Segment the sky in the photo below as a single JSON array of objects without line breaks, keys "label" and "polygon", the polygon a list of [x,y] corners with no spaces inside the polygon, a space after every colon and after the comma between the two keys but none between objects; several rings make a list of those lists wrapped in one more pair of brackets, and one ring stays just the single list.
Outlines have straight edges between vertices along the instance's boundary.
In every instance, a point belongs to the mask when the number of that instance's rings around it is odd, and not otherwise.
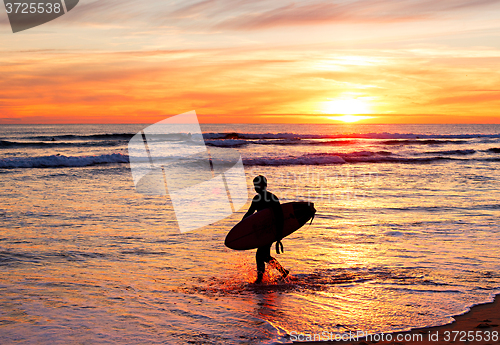
[{"label": "sky", "polygon": [[170,116],[195,110],[202,123],[332,123],[356,121],[360,123],[500,123],[500,0],[402,0],[295,0],[230,0],[180,1],[80,0],[77,6],[65,15],[43,25],[13,34],[4,5],[0,3],[0,124],[107,123],[153,123]]}]

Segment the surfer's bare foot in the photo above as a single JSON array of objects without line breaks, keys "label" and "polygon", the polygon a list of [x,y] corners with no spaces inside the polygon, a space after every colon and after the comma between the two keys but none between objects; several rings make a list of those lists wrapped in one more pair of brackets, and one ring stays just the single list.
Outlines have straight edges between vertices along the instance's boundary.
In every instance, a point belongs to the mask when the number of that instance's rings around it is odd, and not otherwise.
[{"label": "surfer's bare foot", "polygon": [[258,273],[257,279],[254,282],[254,284],[258,284],[262,283],[263,278],[263,274]]}]

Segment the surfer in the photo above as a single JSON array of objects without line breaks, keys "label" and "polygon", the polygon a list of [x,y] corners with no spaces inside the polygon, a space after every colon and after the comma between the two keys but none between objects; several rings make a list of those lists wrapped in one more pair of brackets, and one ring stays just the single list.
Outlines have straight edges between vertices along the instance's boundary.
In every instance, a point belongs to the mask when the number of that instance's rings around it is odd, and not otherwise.
[{"label": "surfer", "polygon": [[[276,247],[276,253],[280,255],[280,248],[283,253],[283,246],[281,242],[283,232],[284,218],[282,209],[278,198],[272,193],[267,191],[267,180],[263,175],[258,175],[253,180],[255,190],[257,194],[253,199],[249,209],[242,219],[244,219],[254,213],[271,207],[275,215],[277,232]],[[289,271],[283,268],[276,259],[271,256],[270,253],[272,242],[271,244],[258,248],[256,253],[257,273],[257,278],[255,282],[257,284],[262,282],[266,262],[276,269],[281,273],[283,278],[288,277]]]}]

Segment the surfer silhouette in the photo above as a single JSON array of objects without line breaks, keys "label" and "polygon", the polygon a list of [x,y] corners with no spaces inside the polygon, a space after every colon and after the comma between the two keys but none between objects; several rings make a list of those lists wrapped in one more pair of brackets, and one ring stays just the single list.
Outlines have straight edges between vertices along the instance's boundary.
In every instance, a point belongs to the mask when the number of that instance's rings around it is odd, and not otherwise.
[{"label": "surfer silhouette", "polygon": [[[273,210],[275,216],[276,222],[277,237],[276,240],[276,253],[280,255],[280,248],[283,253],[283,246],[281,242],[283,232],[284,218],[282,209],[278,198],[272,193],[267,191],[267,180],[263,175],[258,175],[253,180],[255,190],[257,194],[253,199],[249,209],[242,219],[244,219],[256,212],[269,208]],[[257,273],[257,278],[255,282],[257,284],[262,282],[266,262],[276,269],[281,273],[283,278],[289,275],[289,271],[283,268],[276,259],[270,255],[271,244],[264,246],[258,248],[256,253]]]}]

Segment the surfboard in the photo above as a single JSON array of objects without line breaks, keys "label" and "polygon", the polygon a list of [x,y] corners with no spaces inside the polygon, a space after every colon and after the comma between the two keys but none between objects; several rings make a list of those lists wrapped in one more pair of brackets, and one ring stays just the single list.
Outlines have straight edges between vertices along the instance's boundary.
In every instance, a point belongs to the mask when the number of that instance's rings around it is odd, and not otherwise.
[{"label": "surfboard", "polygon": [[[225,240],[225,244],[228,248],[236,250],[248,250],[271,244],[276,240],[276,230],[274,212],[269,208],[258,212],[244,219],[234,226],[227,235]],[[281,205],[283,210],[284,220],[283,237],[288,236],[300,228],[310,220],[314,215],[316,211],[313,203],[307,202],[289,202]]]}]

